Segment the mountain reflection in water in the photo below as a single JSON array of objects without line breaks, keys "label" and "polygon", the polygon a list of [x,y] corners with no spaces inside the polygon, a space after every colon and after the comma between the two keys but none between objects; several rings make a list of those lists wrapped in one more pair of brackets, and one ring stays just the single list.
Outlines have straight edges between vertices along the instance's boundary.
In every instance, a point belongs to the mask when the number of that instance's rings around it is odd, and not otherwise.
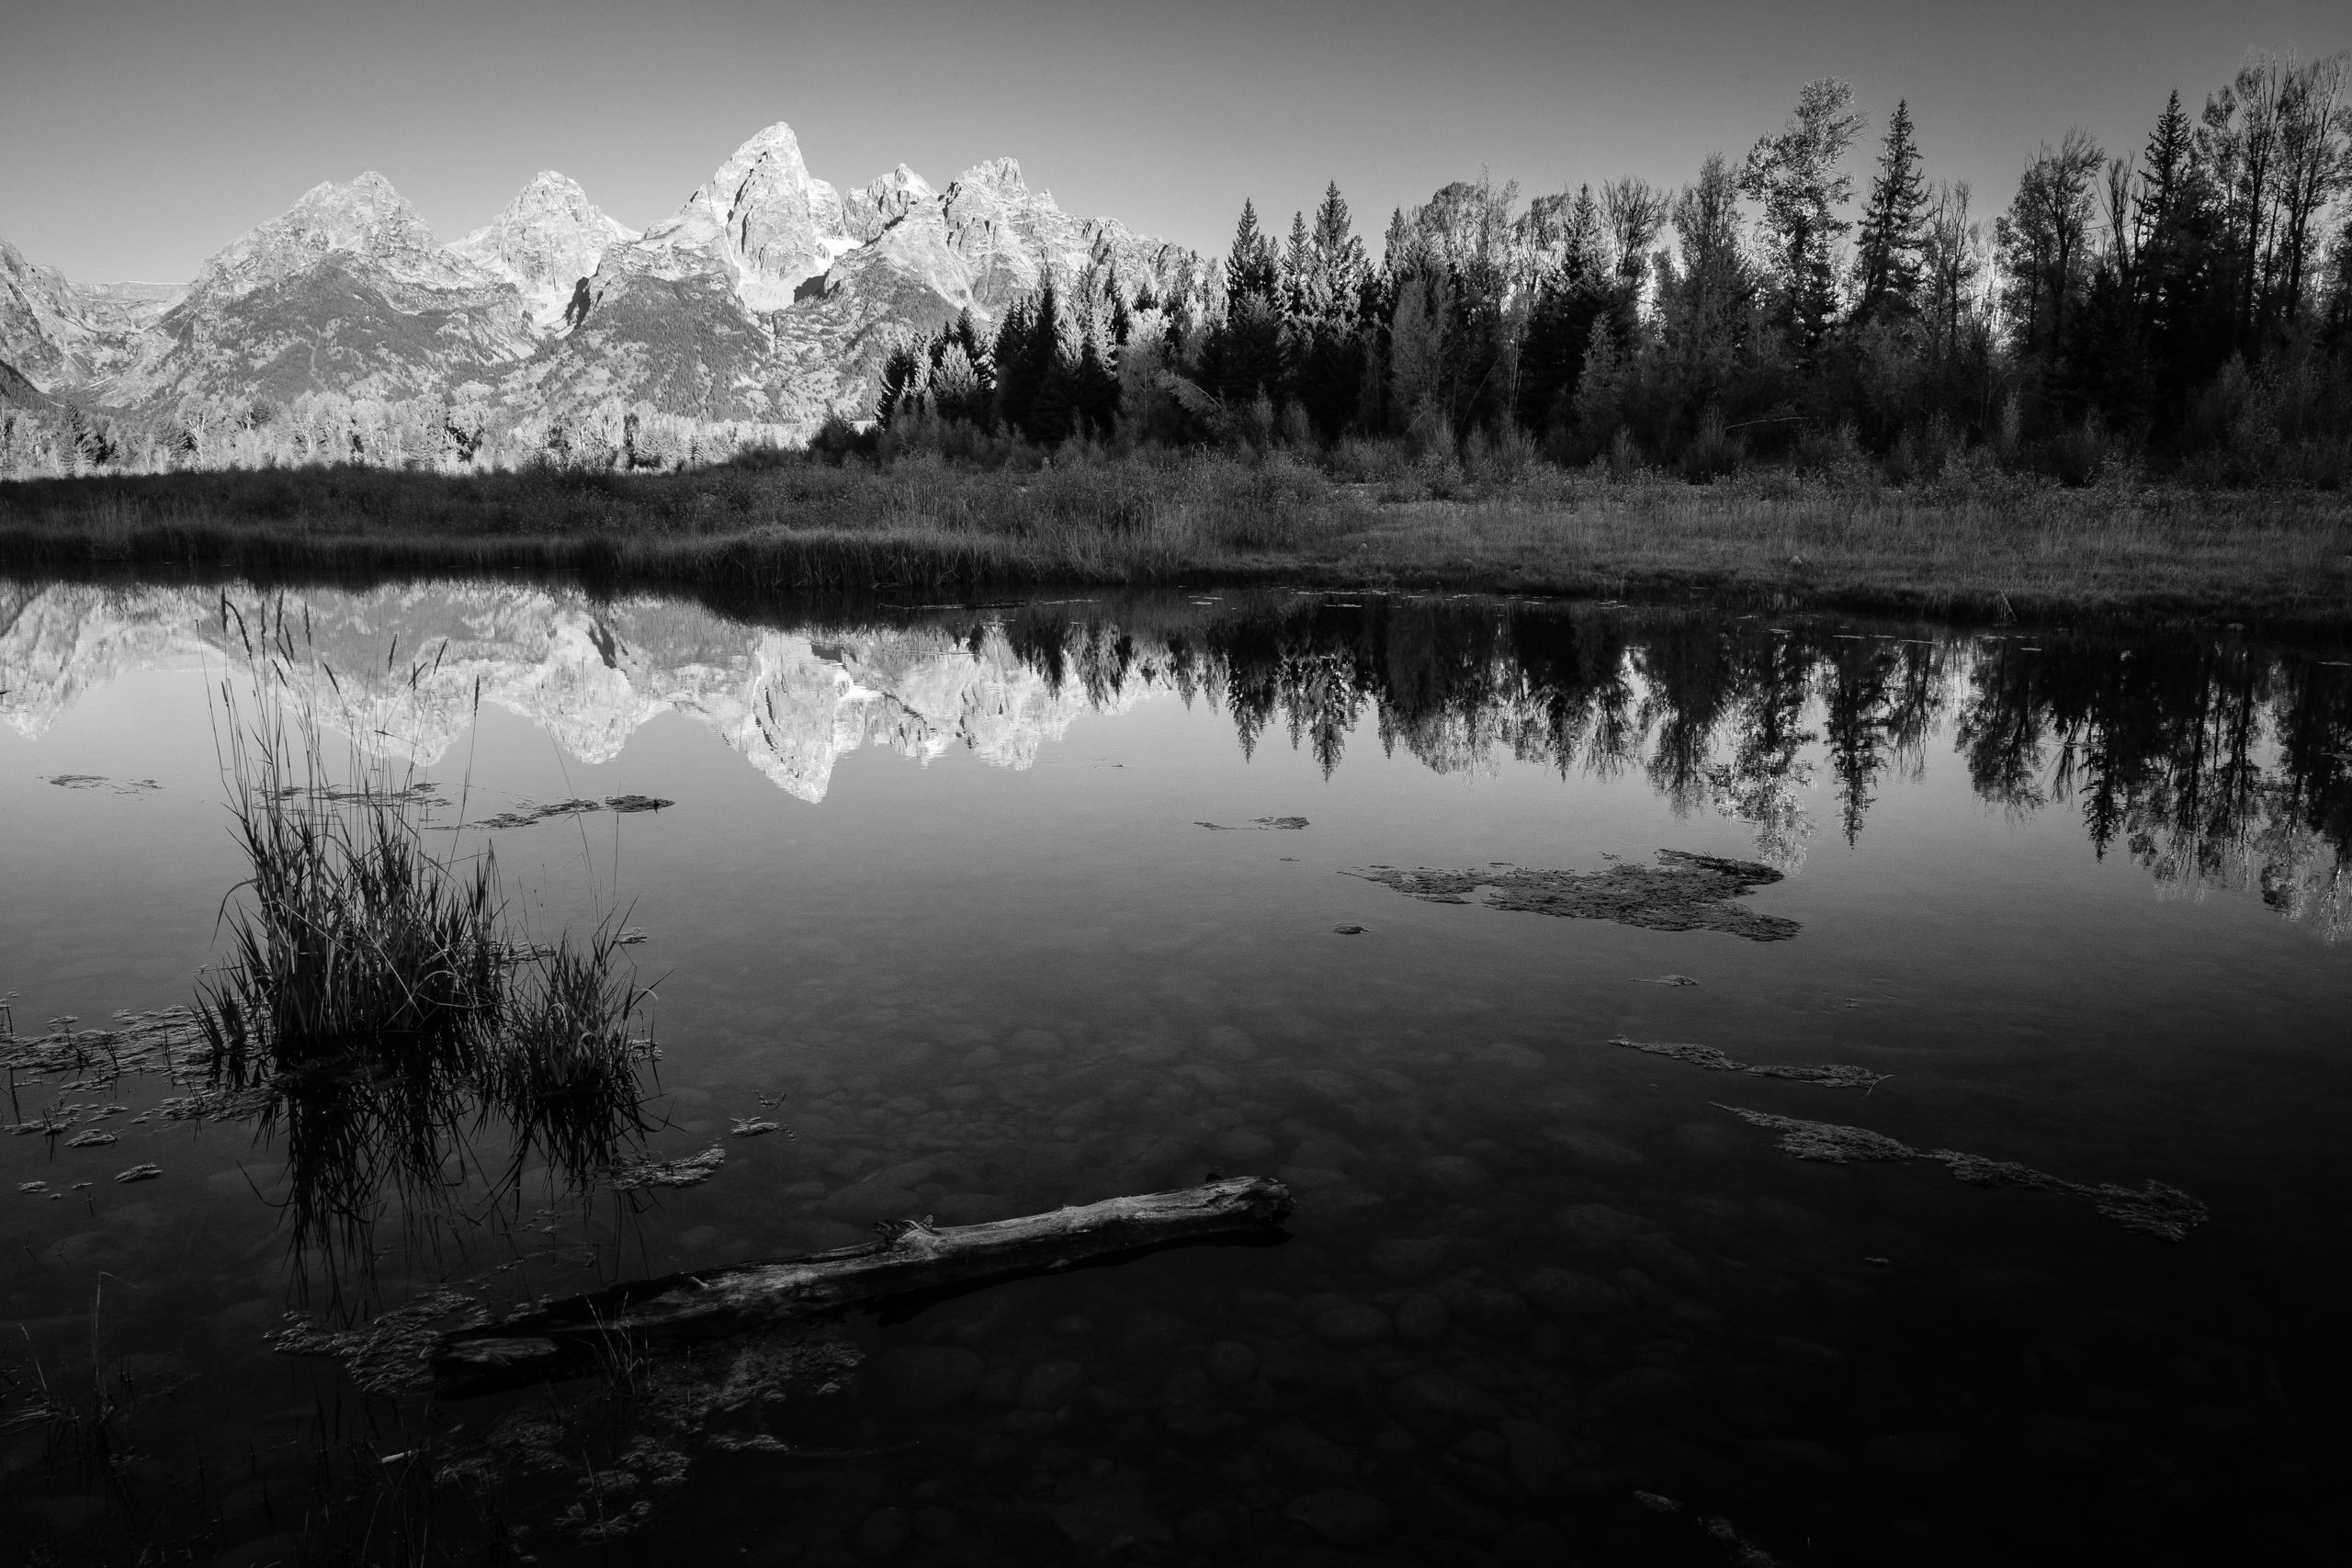
[{"label": "mountain reflection in water", "polygon": [[[1493,770],[1504,757],[1609,775],[1637,771],[1680,812],[1713,811],[1751,824],[1760,858],[1792,870],[1822,827],[1854,841],[1890,773],[1920,774],[1947,746],[1983,800],[2010,813],[2076,809],[2095,853],[2125,852],[2166,887],[2242,891],[2335,939],[2347,930],[2346,863],[2352,856],[2352,667],[2226,636],[1932,633],[1720,614],[1408,596],[1244,593],[1211,602],[1162,596],[795,615],[526,585],[447,583],[299,593],[314,647],[337,677],[343,720],[428,767],[448,754],[480,699],[528,718],[583,762],[611,759],[642,724],[673,711],[707,724],[786,793],[820,803],[842,753],[875,744],[922,761],[958,748],[999,767],[1025,768],[1082,713],[1121,710],[1162,691],[1228,712],[1245,752],[1277,732],[1334,771],[1369,714],[1379,743],[1442,773]],[[128,671],[223,662],[218,589],[0,583],[0,719],[36,737],[85,692]]]}]

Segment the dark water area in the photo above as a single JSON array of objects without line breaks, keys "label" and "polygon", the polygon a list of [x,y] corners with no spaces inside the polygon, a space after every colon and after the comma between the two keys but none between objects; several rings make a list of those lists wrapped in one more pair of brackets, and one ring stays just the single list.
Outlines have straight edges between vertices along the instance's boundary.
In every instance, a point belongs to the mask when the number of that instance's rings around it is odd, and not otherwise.
[{"label": "dark water area", "polygon": [[[0,1562],[1838,1564],[2336,1560],[2352,1033],[2352,652],[2204,634],[2010,633],[1482,598],[1230,592],[925,607],[727,605],[480,581],[303,590],[0,581],[0,984],[11,993],[0,1241]],[[286,672],[330,733],[400,770],[436,844],[494,856],[516,913],[535,937],[624,921],[660,1054],[612,1134],[640,1162],[719,1155],[698,1185],[621,1190],[526,1151],[521,1186],[501,1190],[515,1123],[449,1103],[438,1191],[368,1168],[367,1148],[216,1104],[185,1025],[115,1020],[189,1003],[246,868],[229,832],[222,732],[255,624],[292,629]],[[1179,1248],[478,1399],[401,1391],[433,1324],[632,1279],[852,1245],[897,1220],[966,1224],[1199,1182],[1210,1172],[1280,1179],[1296,1203],[1281,1246]],[[1757,867],[1716,926],[1514,908],[1532,874],[1661,866],[1665,850]],[[336,1224],[306,1227],[288,1195],[342,1194]]]}]

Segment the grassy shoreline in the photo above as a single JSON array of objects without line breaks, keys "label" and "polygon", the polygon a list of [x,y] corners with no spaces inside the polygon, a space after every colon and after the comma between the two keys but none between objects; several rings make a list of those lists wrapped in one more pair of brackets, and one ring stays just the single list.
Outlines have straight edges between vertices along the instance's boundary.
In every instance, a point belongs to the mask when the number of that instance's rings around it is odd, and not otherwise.
[{"label": "grassy shoreline", "polygon": [[1722,602],[1963,619],[2122,623],[2224,621],[2278,634],[2352,630],[2352,496],[2301,491],[2220,491],[2135,483],[2075,489],[1984,470],[1928,488],[1759,472],[1706,485],[1540,468],[1476,480],[1421,469],[1372,483],[1345,483],[1280,452],[1260,457],[1164,454],[981,471],[927,458],[837,468],[800,459],[646,476],[533,471],[467,476],[355,468],[287,469],[0,483],[0,567],[20,570],[198,570],[266,578],[320,573],[553,573],[734,592],[946,592],[1022,587],[1268,583]]}]

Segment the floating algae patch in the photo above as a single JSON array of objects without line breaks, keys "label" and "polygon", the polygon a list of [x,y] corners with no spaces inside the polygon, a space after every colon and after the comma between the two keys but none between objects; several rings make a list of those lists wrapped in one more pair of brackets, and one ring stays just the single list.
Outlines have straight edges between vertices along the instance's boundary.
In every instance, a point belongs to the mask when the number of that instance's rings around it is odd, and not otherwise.
[{"label": "floating algae patch", "polygon": [[1718,1049],[1699,1044],[1637,1041],[1621,1035],[1611,1038],[1610,1044],[1682,1061],[1713,1071],[1724,1071],[1813,1083],[1826,1087],[1871,1089],[1889,1077],[1856,1066],[1838,1064],[1807,1066],[1787,1065],[1747,1065],[1736,1060]]},{"label": "floating algae patch", "polygon": [[548,818],[582,815],[603,811],[628,814],[660,810],[675,805],[673,800],[639,795],[622,795],[603,799],[575,798],[543,804],[525,802],[516,809],[484,818],[469,825],[481,829],[503,829],[527,826]]},{"label": "floating algae patch", "polygon": [[1752,1066],[1744,1070],[1751,1075],[1808,1082],[1833,1088],[1860,1087],[1868,1091],[1891,1075],[1877,1074],[1854,1065],[1824,1064],[1815,1066],[1770,1065]]},{"label": "floating algae patch", "polygon": [[700,1154],[673,1160],[662,1160],[648,1156],[613,1164],[607,1168],[606,1179],[615,1191],[626,1191],[654,1188],[679,1188],[697,1185],[710,1179],[726,1161],[723,1146],[715,1145]]},{"label": "floating algae patch", "polygon": [[447,804],[435,781],[420,780],[399,785],[374,783],[355,787],[337,787],[316,782],[277,784],[266,791],[268,799],[281,805],[309,806],[361,805],[394,808],[405,807],[443,807]]},{"label": "floating algae patch", "polygon": [[1745,1108],[1721,1105],[1750,1124],[1783,1134],[1777,1146],[1795,1157],[1838,1163],[1859,1161],[1900,1162],[1924,1158],[1943,1164],[1958,1180],[1977,1187],[2016,1187],[2087,1197],[2099,1213],[2135,1232],[2176,1242],[2184,1240],[2189,1229],[2211,1217],[2203,1202],[2172,1185],[2150,1179],[2135,1188],[2115,1183],[2085,1184],[2072,1181],[2018,1164],[1948,1149],[1918,1151],[1871,1130],[1781,1116]]},{"label": "floating algae patch", "polygon": [[1751,1124],[1783,1134],[1777,1146],[1797,1158],[1841,1164],[1856,1161],[1903,1162],[1920,1157],[1917,1150],[1868,1129],[1796,1119],[1737,1107],[1721,1106]]},{"label": "floating algae patch", "polygon": [[367,1393],[388,1396],[424,1393],[433,1386],[429,1359],[446,1328],[487,1321],[488,1312],[470,1297],[445,1288],[429,1293],[352,1329],[328,1329],[308,1314],[288,1313],[287,1326],[268,1337],[271,1349],[287,1356],[327,1356],[341,1362],[354,1384]]},{"label": "floating algae patch", "polygon": [[517,1544],[603,1543],[652,1523],[664,1495],[685,1481],[699,1454],[755,1452],[820,1462],[868,1458],[878,1450],[812,1449],[771,1429],[810,1402],[846,1391],[864,1355],[854,1343],[842,1338],[783,1338],[763,1335],[644,1361],[617,1343],[604,1389],[585,1395],[556,1395],[511,1413],[476,1436],[460,1425],[436,1441],[434,1484],[498,1500]]},{"label": "floating algae patch", "polygon": [[1504,867],[1457,870],[1406,869],[1379,865],[1347,873],[1385,885],[1425,902],[1466,904],[1483,890],[1490,907],[1569,918],[1607,919],[1646,929],[1668,931],[1717,930],[1759,942],[1792,939],[1801,929],[1797,921],[1759,913],[1733,900],[1782,879],[1781,873],[1763,864],[1660,849],[1657,866],[1621,863],[1597,873]]},{"label": "floating algae patch", "polygon": [[107,789],[118,795],[136,795],[160,790],[162,786],[154,779],[114,780],[102,775],[70,773],[62,773],[46,778],[46,782],[56,786],[71,789]]},{"label": "floating algae patch", "polygon": [[182,1084],[198,1081],[206,1069],[199,1043],[196,1017],[188,1008],[176,1007],[144,1012],[118,1012],[107,1028],[83,1030],[73,1028],[78,1018],[53,1019],[50,1031],[39,1035],[21,1035],[0,1030],[0,1069],[27,1075],[37,1080],[53,1073],[72,1079],[61,1089],[107,1089],[124,1075],[153,1072]]},{"label": "floating algae patch", "polygon": [[2185,1239],[2188,1230],[2210,1217],[2202,1201],[2166,1183],[2150,1179],[2135,1188],[2116,1183],[2081,1184],[2056,1178],[2014,1162],[1994,1160],[1956,1151],[1937,1150],[1926,1156],[1944,1163],[1956,1179],[1973,1186],[2017,1187],[2071,1193],[2089,1198],[2098,1212],[2132,1230],[2174,1241]]}]

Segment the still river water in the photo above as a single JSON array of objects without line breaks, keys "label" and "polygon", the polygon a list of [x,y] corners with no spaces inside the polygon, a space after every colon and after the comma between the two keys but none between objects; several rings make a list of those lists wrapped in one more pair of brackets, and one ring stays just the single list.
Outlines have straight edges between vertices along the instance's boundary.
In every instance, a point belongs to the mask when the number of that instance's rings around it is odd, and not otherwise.
[{"label": "still river water", "polygon": [[[15,1074],[0,1168],[0,1556],[13,1562],[1933,1563],[2335,1560],[2352,1070],[2352,654],[2201,634],[2135,639],[1439,597],[1227,593],[960,606],[727,605],[482,581],[300,591],[0,581],[0,976],[18,1038],[188,1002],[243,867],[229,832],[217,729],[245,666],[232,615],[302,626],[321,715],[440,786],[432,831],[527,804],[642,794],[675,804],[448,835],[460,856],[492,842],[506,891],[537,936],[624,911],[661,1049],[649,1154],[725,1153],[715,1177],[645,1201],[537,1190],[486,1210],[474,1193],[299,1258],[278,1207],[285,1150],[249,1122],[168,1120],[169,1077]],[[343,1325],[443,1284],[495,1305],[632,1277],[844,1245],[906,1215],[961,1224],[1199,1181],[1209,1169],[1280,1177],[1298,1201],[1284,1246],[1181,1250],[960,1296],[904,1321],[847,1323],[823,1368],[732,1405],[578,1388],[444,1403],[368,1395],[333,1359],[272,1348],[290,1309]],[[1349,870],[1645,864],[1663,848],[1761,862],[1786,875],[1738,902],[1802,928],[1778,942],[1412,899]],[[1964,1184],[1938,1160],[1800,1160],[1728,1107],[1867,1130],[2087,1184],[2165,1182],[2203,1209],[2178,1242],[2130,1228],[2084,1191]],[[1847,1064],[1888,1076],[1868,1090],[1726,1071],[1611,1044],[1614,1037],[1711,1046],[1745,1064]]]}]

